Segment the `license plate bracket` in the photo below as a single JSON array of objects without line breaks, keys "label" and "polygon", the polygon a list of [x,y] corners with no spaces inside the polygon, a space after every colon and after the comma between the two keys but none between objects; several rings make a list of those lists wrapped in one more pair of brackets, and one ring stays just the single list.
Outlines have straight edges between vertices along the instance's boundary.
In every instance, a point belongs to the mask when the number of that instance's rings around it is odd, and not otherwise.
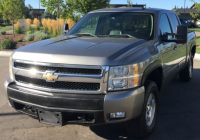
[{"label": "license plate bracket", "polygon": [[62,114],[61,112],[52,112],[39,109],[37,110],[38,114],[39,122],[52,125],[61,126],[63,125]]}]

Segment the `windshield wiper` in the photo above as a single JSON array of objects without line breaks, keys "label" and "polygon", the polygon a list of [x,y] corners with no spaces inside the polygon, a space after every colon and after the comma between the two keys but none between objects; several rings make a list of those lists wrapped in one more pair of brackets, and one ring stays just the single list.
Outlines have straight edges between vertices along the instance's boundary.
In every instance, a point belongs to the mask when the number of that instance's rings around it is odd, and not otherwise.
[{"label": "windshield wiper", "polygon": [[112,37],[125,38],[136,38],[128,34],[120,34],[122,35],[118,34],[120,35],[98,35],[98,37]]},{"label": "windshield wiper", "polygon": [[78,34],[74,34],[74,36],[82,37],[83,36],[93,37],[97,37],[97,36],[90,33],[76,33]]}]

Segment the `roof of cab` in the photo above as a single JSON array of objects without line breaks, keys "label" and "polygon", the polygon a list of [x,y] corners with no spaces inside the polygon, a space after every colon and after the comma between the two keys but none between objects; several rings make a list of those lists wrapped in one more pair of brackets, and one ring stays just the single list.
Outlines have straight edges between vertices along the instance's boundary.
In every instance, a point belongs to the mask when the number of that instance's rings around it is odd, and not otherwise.
[{"label": "roof of cab", "polygon": [[141,12],[156,13],[161,11],[165,11],[169,12],[170,10],[161,9],[155,8],[146,8],[142,9],[142,7],[140,8],[128,8],[124,7],[126,8],[111,8],[101,9],[89,12],[90,13],[106,12],[132,12],[132,11],[137,12]]}]

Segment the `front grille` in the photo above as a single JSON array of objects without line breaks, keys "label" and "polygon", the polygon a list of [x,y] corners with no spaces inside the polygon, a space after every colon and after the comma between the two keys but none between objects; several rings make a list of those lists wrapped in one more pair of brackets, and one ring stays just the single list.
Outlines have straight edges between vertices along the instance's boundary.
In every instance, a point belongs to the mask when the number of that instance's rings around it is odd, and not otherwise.
[{"label": "front grille", "polygon": [[38,71],[44,72],[48,70],[51,71],[55,71],[57,73],[61,73],[74,74],[78,74],[93,75],[101,75],[102,71],[102,69],[95,69],[79,68],[67,68],[57,67],[45,66],[30,64],[21,63],[17,62],[14,62],[14,67],[17,68],[30,70],[31,69],[36,69]]},{"label": "front grille", "polygon": [[55,82],[46,82],[46,80],[41,79],[31,78],[19,75],[15,75],[15,78],[17,82],[20,82],[26,84],[32,84],[32,85],[41,87],[45,88],[54,89],[71,90],[81,90],[96,91],[100,89],[100,83],[88,83],[72,82],[57,81]]}]

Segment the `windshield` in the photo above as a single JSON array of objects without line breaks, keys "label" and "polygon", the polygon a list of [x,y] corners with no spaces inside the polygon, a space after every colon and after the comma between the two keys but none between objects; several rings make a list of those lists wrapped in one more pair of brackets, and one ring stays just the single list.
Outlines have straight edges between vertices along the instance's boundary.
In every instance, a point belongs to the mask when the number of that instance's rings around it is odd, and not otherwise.
[{"label": "windshield", "polygon": [[69,32],[67,35],[74,35],[79,34],[88,36],[93,37],[95,36],[100,37],[125,37],[130,36],[141,39],[153,39],[154,30],[153,29],[153,16],[152,14],[142,13],[134,13],[128,12],[130,13],[122,12],[111,12],[109,13],[92,13],[88,14],[81,19]]}]

